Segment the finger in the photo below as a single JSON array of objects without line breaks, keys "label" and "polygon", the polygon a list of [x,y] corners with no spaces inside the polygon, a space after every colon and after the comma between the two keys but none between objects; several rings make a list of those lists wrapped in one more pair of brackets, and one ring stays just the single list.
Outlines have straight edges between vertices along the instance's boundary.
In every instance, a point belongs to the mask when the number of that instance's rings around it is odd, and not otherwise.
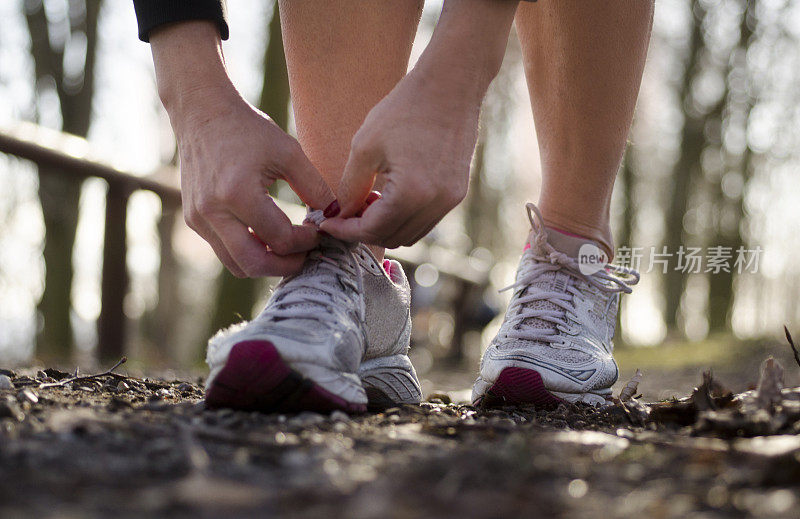
[{"label": "finger", "polygon": [[404,243],[405,246],[411,246],[415,244],[426,237],[436,227],[436,223],[428,227],[422,232],[417,235],[408,242]]},{"label": "finger", "polygon": [[221,240],[215,237],[206,240],[212,248],[218,258],[229,272],[234,276],[238,278],[244,278],[248,276],[245,273],[238,265],[233,258],[228,252]]},{"label": "finger", "polygon": [[307,157],[298,143],[296,151],[292,153],[287,163],[284,178],[293,190],[307,206],[316,209],[325,209],[334,199],[334,194],[320,174]]},{"label": "finger", "polygon": [[[307,241],[311,244],[307,247],[303,246],[297,246],[298,250],[295,252],[291,252],[288,254],[308,252],[319,244],[320,238],[316,225],[310,222],[305,222],[300,225],[292,225],[292,231],[297,237],[297,241],[301,243]],[[269,245],[260,238],[251,227],[248,227],[248,231],[254,239],[258,241],[265,249],[271,252],[274,252]]]},{"label": "finger", "polygon": [[337,198],[342,209],[341,216],[346,217],[355,215],[362,207],[373,186],[381,161],[379,153],[369,148],[364,148],[355,138],[337,192]]},{"label": "finger", "polygon": [[246,225],[231,215],[219,217],[211,223],[214,230],[235,262],[243,272],[246,277],[254,277],[288,275],[296,272],[301,268],[305,257],[304,253],[281,255],[269,251],[249,234]]},{"label": "finger", "polygon": [[266,254],[266,261],[269,267],[263,274],[259,274],[259,276],[287,276],[295,274],[301,270],[307,256],[307,253],[299,253],[282,256],[268,251]]},{"label": "finger", "polygon": [[277,206],[272,198],[265,193],[253,191],[249,193],[242,193],[243,203],[231,205],[230,209],[235,217],[243,223],[252,228],[256,236],[274,252],[280,255],[286,255],[310,250],[317,246],[319,241],[318,233],[314,229],[307,226],[293,226],[290,220]]},{"label": "finger", "polygon": [[405,246],[411,246],[427,236],[436,226],[439,223],[436,221],[427,225],[422,232],[420,232],[415,235],[409,240],[405,240],[402,245]]},{"label": "finger", "polygon": [[431,219],[429,215],[416,214],[410,217],[400,225],[390,238],[386,240],[386,248],[395,248],[412,244],[415,242],[418,235],[424,235],[419,229],[426,230],[431,224]]},{"label": "finger", "polygon": [[414,210],[410,214],[397,228],[392,235],[384,240],[384,246],[388,248],[395,248],[401,246],[410,246],[429,233],[437,224],[446,213],[438,214],[435,210],[431,209],[425,210]]},{"label": "finger", "polygon": [[375,202],[365,210],[362,217],[346,218],[338,217],[326,220],[320,225],[320,229],[343,241],[356,242],[361,242],[366,244],[386,246],[387,243],[392,242],[394,234],[405,221],[398,215],[395,206],[384,199]]},{"label": "finger", "polygon": [[235,277],[240,278],[246,277],[245,273],[238,265],[229,253],[222,242],[209,226],[203,222],[196,222],[195,231],[201,238],[209,244],[218,258],[222,263]]},{"label": "finger", "polygon": [[436,205],[432,205],[430,211],[420,211],[413,215],[398,231],[397,237],[403,246],[411,246],[431,232],[446,215],[449,211],[436,210]]}]

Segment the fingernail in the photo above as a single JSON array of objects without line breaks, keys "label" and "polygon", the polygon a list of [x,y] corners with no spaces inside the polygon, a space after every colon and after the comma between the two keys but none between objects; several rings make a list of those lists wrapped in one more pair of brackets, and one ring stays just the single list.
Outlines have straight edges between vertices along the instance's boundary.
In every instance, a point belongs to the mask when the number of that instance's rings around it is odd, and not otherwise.
[{"label": "fingernail", "polygon": [[323,212],[323,216],[326,218],[332,218],[336,216],[340,213],[340,208],[338,200],[334,200]]},{"label": "fingernail", "polygon": [[248,228],[248,230],[252,237],[257,240],[260,244],[266,247],[267,245],[266,243],[257,236],[252,228]]},{"label": "fingernail", "polygon": [[368,195],[362,208],[356,213],[355,217],[361,217],[366,209],[373,203],[378,200],[382,198],[382,196],[379,192],[375,191],[371,191]]}]

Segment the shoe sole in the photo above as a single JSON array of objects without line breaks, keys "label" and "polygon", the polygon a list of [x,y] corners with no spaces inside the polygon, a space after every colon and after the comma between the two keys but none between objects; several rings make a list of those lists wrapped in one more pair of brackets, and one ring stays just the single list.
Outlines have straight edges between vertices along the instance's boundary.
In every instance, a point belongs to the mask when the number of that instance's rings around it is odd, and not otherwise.
[{"label": "shoe sole", "polygon": [[535,370],[517,367],[509,367],[503,369],[494,383],[483,396],[476,400],[475,405],[489,407],[524,405],[531,405],[545,407],[555,407],[565,401],[555,396],[545,388],[541,375]]},{"label": "shoe sole", "polygon": [[366,405],[348,401],[328,391],[290,367],[281,357],[273,344],[268,341],[251,340],[241,342],[232,347],[224,367],[213,380],[206,393],[206,405],[210,408],[229,408],[248,411],[273,412],[288,412],[311,411],[326,413],[339,410],[349,413],[361,413],[366,411]]},{"label": "shoe sole", "polygon": [[415,371],[407,355],[398,354],[390,356],[371,359],[363,362],[360,367],[358,373],[367,396],[369,410],[377,411],[403,404],[415,405],[420,403],[422,395],[420,385]]},{"label": "shoe sole", "polygon": [[553,408],[562,403],[582,403],[596,406],[606,404],[611,396],[611,389],[581,393],[566,393],[551,391],[546,388],[541,375],[537,370],[517,367],[509,367],[503,369],[497,379],[483,396],[479,397],[473,404],[477,406],[494,407],[521,405],[531,405],[546,408]]}]

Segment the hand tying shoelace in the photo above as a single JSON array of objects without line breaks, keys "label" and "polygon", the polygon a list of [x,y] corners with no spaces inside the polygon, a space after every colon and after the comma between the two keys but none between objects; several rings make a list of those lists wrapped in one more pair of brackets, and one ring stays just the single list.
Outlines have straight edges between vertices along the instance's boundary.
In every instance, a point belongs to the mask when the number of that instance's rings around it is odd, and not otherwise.
[{"label": "hand tying shoelace", "polygon": [[[308,253],[300,272],[284,278],[275,288],[263,311],[250,322],[237,325],[216,335],[209,343],[207,358],[210,368],[207,401],[212,406],[227,406],[245,409],[280,410],[312,409],[327,412],[333,409],[364,411],[368,402],[375,406],[392,406],[405,403],[419,403],[421,396],[419,383],[408,356],[410,337],[410,287],[400,265],[387,259],[391,268],[385,268],[367,247],[358,243],[349,243],[323,234],[317,247]],[[317,210],[308,212],[304,223],[317,226],[326,219],[324,212]]]},{"label": "hand tying shoelace", "polygon": [[[277,322],[289,320],[295,324],[299,320],[310,319],[321,322],[342,319],[338,309],[348,306],[341,301],[343,296],[359,291],[356,274],[357,264],[349,255],[353,246],[339,240],[325,236],[317,248],[309,252],[302,275],[291,276],[284,279],[281,293],[274,299],[274,306],[270,313],[270,321]],[[320,223],[326,219],[322,210],[312,210],[306,216],[303,223],[311,223],[318,227]]]},{"label": "hand tying shoelace", "polygon": [[320,224],[327,219],[324,215],[324,210],[310,210],[306,215],[303,222],[304,224],[309,223],[314,224],[319,229]]}]

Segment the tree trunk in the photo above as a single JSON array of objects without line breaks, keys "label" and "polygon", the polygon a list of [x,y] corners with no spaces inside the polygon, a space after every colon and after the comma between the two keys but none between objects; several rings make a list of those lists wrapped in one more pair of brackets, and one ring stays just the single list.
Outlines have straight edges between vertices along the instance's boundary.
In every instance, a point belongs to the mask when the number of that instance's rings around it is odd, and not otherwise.
[{"label": "tree trunk", "polygon": [[[705,43],[703,37],[702,28],[705,12],[698,1],[692,1],[694,21],[690,39],[686,66],[681,87],[680,98],[684,108],[685,120],[682,132],[680,155],[674,166],[671,177],[672,185],[665,221],[665,244],[673,255],[684,242],[684,229],[683,220],[687,210],[693,181],[699,177],[701,155],[705,145],[704,131],[705,119],[702,114],[696,114],[685,108],[692,104],[692,85],[700,58],[705,51]],[[681,301],[686,281],[687,275],[671,267],[664,278],[665,309],[664,316],[667,329],[674,333],[677,329]]]},{"label": "tree trunk", "polygon": [[[738,248],[745,245],[741,230],[741,223],[745,219],[744,200],[745,188],[753,170],[753,152],[747,144],[741,156],[733,158],[742,177],[742,191],[732,199],[723,192],[721,181],[716,187],[716,201],[719,215],[734,214],[733,223],[721,217],[717,223],[715,245],[730,247],[733,257],[731,263],[732,267]],[[709,307],[708,312],[709,332],[720,332],[729,330],[731,313],[733,309],[735,292],[736,273],[731,267],[730,272],[721,272],[711,275],[709,281]],[[756,0],[750,0],[745,3],[740,24],[740,39],[738,45],[737,59],[731,61],[729,75],[739,69],[742,76],[747,78],[746,85],[751,84],[745,56],[755,30],[756,18]],[[735,103],[730,102],[731,95],[744,96],[745,100],[741,110],[745,133],[754,101],[746,89],[744,92],[731,92],[729,86],[725,97],[730,111]]]},{"label": "tree trunk", "polygon": [[[635,217],[634,199],[635,181],[635,177],[633,159],[633,146],[628,144],[623,160],[620,172],[619,179],[621,185],[624,193],[624,203],[622,213],[622,221],[617,236],[617,247],[623,246],[628,247],[632,247],[632,240]],[[617,330],[622,330],[623,309],[627,303],[627,298],[620,298],[617,314]],[[615,338],[615,344],[619,345],[624,343],[622,334],[618,333]]]},{"label": "tree trunk", "polygon": [[127,320],[124,310],[124,301],[128,287],[126,226],[127,220],[127,206],[130,192],[117,185],[109,185],[106,197],[106,202],[101,293],[102,310],[98,321],[98,357],[101,362],[110,362],[118,360],[125,354]]},{"label": "tree trunk", "polygon": [[[78,208],[81,185],[63,177],[57,168],[39,168],[39,194],[45,225],[44,259],[46,264],[45,287],[38,308],[44,323],[37,338],[37,354],[46,359],[67,360],[73,347],[73,334],[70,320],[72,277],[72,256],[78,217]],[[52,48],[47,17],[42,4],[34,0],[25,2],[25,10],[37,85],[53,82],[59,99],[62,122],[62,130],[83,137],[87,135],[90,126],[97,38],[97,24],[102,0],[87,1],[83,10],[70,6],[69,30],[72,34],[85,33],[87,45],[84,66],[81,77],[66,78],[63,69],[63,48]]]},{"label": "tree trunk", "polygon": [[43,253],[45,264],[45,289],[37,308],[40,315],[44,322],[37,337],[37,356],[44,361],[64,361],[70,358],[73,347],[73,334],[71,322],[71,291],[73,275],[72,259],[78,216],[78,207],[81,185],[70,178],[60,175],[60,171],[42,167],[39,171],[39,195],[46,232]]},{"label": "tree trunk", "polygon": [[258,108],[270,116],[276,124],[284,130],[288,129],[289,104],[290,96],[287,67],[282,40],[282,36],[278,4],[277,0],[273,4],[273,14],[269,26],[269,39],[265,51],[263,84]]},{"label": "tree trunk", "polygon": [[624,195],[624,204],[622,210],[622,220],[621,225],[617,234],[617,246],[632,246],[632,240],[635,217],[634,201],[635,177],[633,159],[633,146],[629,144],[625,153],[620,171],[619,179]]}]

